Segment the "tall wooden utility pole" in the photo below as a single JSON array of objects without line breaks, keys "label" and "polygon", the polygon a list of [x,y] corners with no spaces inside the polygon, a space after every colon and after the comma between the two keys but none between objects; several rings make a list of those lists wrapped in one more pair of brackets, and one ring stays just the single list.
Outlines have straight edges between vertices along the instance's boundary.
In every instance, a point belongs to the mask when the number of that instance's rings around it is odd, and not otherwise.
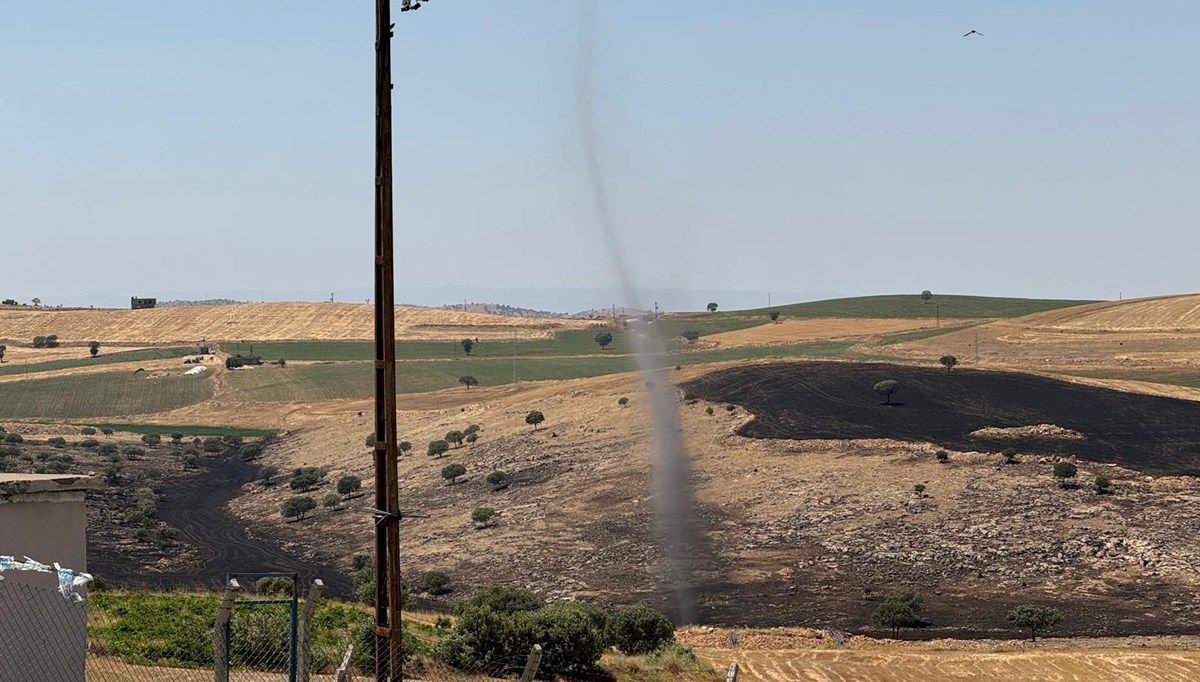
[{"label": "tall wooden utility pole", "polygon": [[377,682],[398,682],[403,676],[401,651],[402,641],[399,528],[400,517],[398,493],[395,341],[392,167],[391,42],[393,25],[391,21],[390,0],[376,0],[376,77],[375,268],[375,440],[374,457],[375,491],[375,654]]}]

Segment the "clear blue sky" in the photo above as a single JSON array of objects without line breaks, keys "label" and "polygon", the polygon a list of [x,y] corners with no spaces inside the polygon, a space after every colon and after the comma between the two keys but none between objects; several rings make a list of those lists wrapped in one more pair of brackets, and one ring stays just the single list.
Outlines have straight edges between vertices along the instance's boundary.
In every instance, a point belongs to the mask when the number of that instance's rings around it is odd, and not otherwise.
[{"label": "clear blue sky", "polygon": [[[639,284],[659,287],[860,293],[912,291],[1107,298],[1196,290],[1200,204],[1200,3],[1192,1],[1057,0],[799,2],[795,0],[610,2],[601,3],[597,70],[599,138],[617,217]],[[100,291],[121,294],[242,289],[326,291],[371,285],[373,8],[369,1],[70,2],[48,0],[0,7],[0,295],[48,300]],[[400,288],[461,283],[483,287],[594,287],[614,284],[592,212],[579,149],[574,89],[580,6],[570,0],[438,1],[396,20],[396,187]],[[961,38],[972,27],[985,37]]]}]

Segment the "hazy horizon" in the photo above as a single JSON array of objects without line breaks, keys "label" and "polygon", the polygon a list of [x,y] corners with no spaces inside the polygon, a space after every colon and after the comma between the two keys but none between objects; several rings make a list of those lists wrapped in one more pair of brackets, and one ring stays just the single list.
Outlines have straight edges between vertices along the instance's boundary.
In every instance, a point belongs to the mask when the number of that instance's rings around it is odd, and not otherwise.
[{"label": "hazy horizon", "polygon": [[[1200,63],[1200,49],[1189,41],[1163,39],[1163,26],[1192,25],[1200,6],[1182,1],[980,5],[934,2],[813,6],[766,0],[758,3],[662,3],[601,7],[596,67],[598,141],[619,228],[639,289],[684,292],[671,308],[690,309],[709,292],[792,292],[803,297],[921,291],[1050,298],[1113,299],[1190,291],[1199,198],[1189,182],[1200,170],[1200,102],[1190,77]],[[141,1],[110,5],[23,4],[0,9],[1,102],[0,222],[6,254],[0,297],[55,302],[112,296],[114,306],[134,295],[169,297],[170,292],[370,292],[372,271],[373,11],[369,5],[271,1],[194,6]],[[574,95],[579,4],[531,0],[504,4],[437,3],[397,18],[395,51],[397,300],[407,291],[610,291],[616,285],[596,228],[580,153]],[[540,308],[522,300],[483,300],[479,301]],[[579,300],[587,307],[625,302]]]}]

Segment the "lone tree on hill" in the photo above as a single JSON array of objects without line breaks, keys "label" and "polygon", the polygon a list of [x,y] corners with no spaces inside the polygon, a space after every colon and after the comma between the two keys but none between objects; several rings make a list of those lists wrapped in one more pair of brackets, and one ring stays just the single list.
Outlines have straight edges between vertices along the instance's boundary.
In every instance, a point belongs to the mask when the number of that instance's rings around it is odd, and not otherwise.
[{"label": "lone tree on hill", "polygon": [[464,385],[469,390],[473,386],[477,386],[479,382],[474,376],[470,375],[466,375],[459,377],[458,382]]},{"label": "lone tree on hill", "polygon": [[1068,479],[1072,479],[1076,477],[1077,473],[1077,468],[1075,464],[1068,462],[1059,462],[1054,464],[1053,471],[1053,475],[1059,482],[1060,487],[1064,488],[1068,487]]},{"label": "lone tree on hill", "polygon": [[1054,627],[1062,621],[1062,615],[1060,611],[1053,607],[1042,605],[1027,604],[1017,606],[1009,610],[1007,614],[1007,619],[1009,623],[1017,627],[1030,629],[1031,640],[1035,642],[1038,631]]},{"label": "lone tree on hill", "polygon": [[89,352],[91,357],[94,357],[98,355],[100,347],[100,343],[97,341],[92,341],[88,343]]},{"label": "lone tree on hill", "polygon": [[954,368],[958,363],[956,356],[950,355],[943,355],[939,360],[940,364],[946,368],[948,372]]},{"label": "lone tree on hill", "polygon": [[603,351],[613,342],[614,337],[611,332],[600,332],[595,335],[594,340],[600,346]]},{"label": "lone tree on hill", "polygon": [[470,355],[474,344],[473,340],[468,338],[464,338],[461,342],[462,347],[466,355]]},{"label": "lone tree on hill", "polygon": [[899,628],[906,627],[915,627],[921,625],[921,621],[917,615],[921,607],[921,601],[918,595],[909,589],[889,595],[870,615],[870,619],[874,624],[891,629],[893,638],[897,638]]},{"label": "lone tree on hill", "polygon": [[476,528],[485,528],[494,525],[494,521],[497,514],[495,509],[490,507],[476,507],[472,513],[471,519]]},{"label": "lone tree on hill", "polygon": [[358,491],[362,489],[362,482],[360,477],[355,475],[345,475],[340,477],[337,483],[337,493],[348,498]]},{"label": "lone tree on hill", "polygon": [[441,476],[448,481],[448,485],[453,485],[457,482],[457,478],[467,473],[464,465],[460,463],[452,463],[442,468]]},{"label": "lone tree on hill", "polygon": [[688,330],[683,332],[681,336],[687,340],[689,344],[694,343],[700,338],[700,333],[695,330]]},{"label": "lone tree on hill", "polygon": [[528,413],[525,419],[525,422],[533,426],[535,431],[537,430],[539,424],[545,421],[545,416],[539,411],[535,410]]},{"label": "lone tree on hill", "polygon": [[885,379],[875,384],[873,388],[874,391],[885,397],[884,405],[892,405],[891,399],[893,394],[898,390],[899,382],[892,379]]},{"label": "lone tree on hill", "polygon": [[457,430],[453,430],[446,433],[444,439],[447,442],[455,444],[456,448],[461,446],[465,438],[465,434],[461,431]]},{"label": "lone tree on hill", "polygon": [[707,305],[708,312],[713,313],[717,311],[718,307],[718,303],[714,302],[709,302]]},{"label": "lone tree on hill", "polygon": [[449,443],[444,440],[436,440],[429,443],[427,447],[427,456],[439,457],[443,456],[450,448]]},{"label": "lone tree on hill", "polygon": [[932,299],[933,295],[930,290],[925,290],[921,293],[921,297],[924,303],[926,304]]},{"label": "lone tree on hill", "polygon": [[781,313],[777,310],[773,310],[769,312],[769,317],[771,321],[777,323]]},{"label": "lone tree on hill", "polygon": [[310,496],[294,496],[286,500],[281,507],[281,513],[285,518],[294,517],[298,520],[302,520],[307,512],[311,511],[317,508],[317,502]]}]

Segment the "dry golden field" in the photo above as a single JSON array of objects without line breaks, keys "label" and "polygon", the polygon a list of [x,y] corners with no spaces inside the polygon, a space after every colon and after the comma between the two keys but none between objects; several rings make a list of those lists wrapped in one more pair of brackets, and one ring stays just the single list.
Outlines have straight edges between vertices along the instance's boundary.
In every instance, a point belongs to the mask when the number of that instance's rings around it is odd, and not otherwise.
[{"label": "dry golden field", "polygon": [[1043,369],[1126,370],[1200,368],[1200,294],[1093,304],[993,322],[929,338],[888,346],[889,353],[916,358],[936,358],[942,354],[954,354],[962,364],[1038,371]]},{"label": "dry golden field", "polygon": [[739,679],[749,682],[939,682],[955,680],[970,680],[978,682],[1186,682],[1200,678],[1200,652],[1145,649],[1078,650],[1070,649],[1036,649],[984,652],[882,646],[874,649],[815,649],[800,651],[759,651],[697,650],[702,658],[723,669],[734,659],[740,664]]},{"label": "dry golden field", "polygon": [[[81,309],[61,310],[0,307],[0,339],[28,344],[34,336],[56,334],[63,344],[77,344],[97,340],[112,344],[156,344],[213,340],[368,340],[373,338],[373,306],[366,304],[332,303],[250,303],[232,305],[149,309],[145,310]],[[514,332],[521,338],[544,338],[561,331],[588,328],[588,321],[516,318],[424,308],[396,307],[397,338],[404,340],[453,340],[467,334],[473,337],[510,339]]]}]

